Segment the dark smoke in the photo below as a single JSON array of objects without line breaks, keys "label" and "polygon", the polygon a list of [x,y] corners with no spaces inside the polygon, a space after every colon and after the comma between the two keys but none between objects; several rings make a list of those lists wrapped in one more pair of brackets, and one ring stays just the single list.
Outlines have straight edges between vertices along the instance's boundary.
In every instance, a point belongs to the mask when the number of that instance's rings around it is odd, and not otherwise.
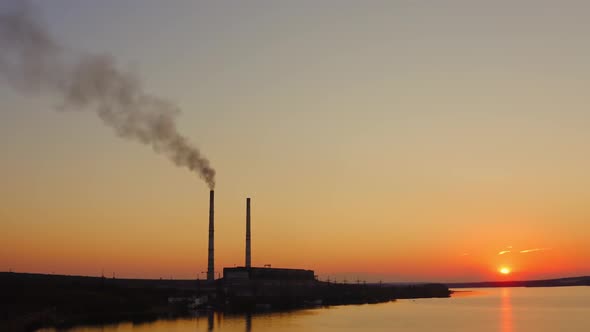
[{"label": "dark smoke", "polygon": [[47,92],[58,94],[63,101],[63,107],[67,109],[87,109],[95,111],[103,122],[114,129],[118,136],[135,140],[152,147],[155,151],[167,155],[177,166],[185,166],[199,174],[207,183],[212,190],[215,185],[215,171],[210,165],[209,161],[183,136],[178,132],[174,118],[179,112],[179,108],[174,104],[144,91],[138,78],[130,72],[123,71],[118,68],[113,57],[106,55],[80,55],[69,51],[54,40],[43,27],[41,21],[25,1],[14,0],[0,6],[0,78],[4,79],[12,86],[22,93]]}]

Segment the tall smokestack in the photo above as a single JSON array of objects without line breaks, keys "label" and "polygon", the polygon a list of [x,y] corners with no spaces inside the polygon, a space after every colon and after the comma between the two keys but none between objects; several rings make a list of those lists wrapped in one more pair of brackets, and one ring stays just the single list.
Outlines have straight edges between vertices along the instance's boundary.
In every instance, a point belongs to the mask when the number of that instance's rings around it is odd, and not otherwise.
[{"label": "tall smokestack", "polygon": [[245,264],[246,269],[251,267],[251,210],[250,205],[251,199],[247,197],[246,206],[246,243]]},{"label": "tall smokestack", "polygon": [[212,189],[210,192],[210,197],[209,220],[209,232],[208,255],[208,260],[207,281],[214,281],[214,222],[214,192]]}]

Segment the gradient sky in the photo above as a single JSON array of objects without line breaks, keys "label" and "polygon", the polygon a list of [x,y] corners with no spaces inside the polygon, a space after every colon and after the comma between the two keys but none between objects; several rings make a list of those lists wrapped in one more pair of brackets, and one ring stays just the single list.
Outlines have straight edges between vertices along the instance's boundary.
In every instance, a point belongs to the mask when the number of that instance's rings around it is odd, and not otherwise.
[{"label": "gradient sky", "polygon": [[[590,83],[590,4],[585,1],[279,1],[39,0],[34,2],[55,38],[75,51],[114,54],[120,66],[138,72],[148,91],[178,103],[184,112],[177,117],[180,130],[201,148],[218,172],[216,192],[216,269],[244,263],[245,197],[253,198],[253,264],[314,269],[322,277],[398,281],[443,281],[540,278],[590,274]],[[54,111],[60,100],[50,95],[24,97],[0,80],[0,270],[91,275],[154,278],[193,278],[206,268],[208,188],[196,175],[177,167],[145,146],[118,138],[92,112]],[[501,277],[496,270],[505,265],[514,270],[510,277]]]}]

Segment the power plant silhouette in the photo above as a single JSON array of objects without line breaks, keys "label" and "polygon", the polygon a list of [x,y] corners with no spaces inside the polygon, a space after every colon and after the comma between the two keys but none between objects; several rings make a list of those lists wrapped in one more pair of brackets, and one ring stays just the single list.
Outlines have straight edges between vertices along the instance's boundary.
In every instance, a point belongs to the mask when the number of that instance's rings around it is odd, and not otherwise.
[{"label": "power plant silhouette", "polygon": [[[0,292],[3,296],[5,317],[27,317],[10,322],[11,326],[21,324],[25,326],[66,326],[83,323],[85,318],[93,322],[105,320],[134,320],[140,317],[152,319],[156,317],[177,317],[188,314],[193,315],[196,310],[208,310],[211,318],[212,311],[245,312],[291,309],[331,305],[377,303],[403,298],[449,297],[451,293],[446,285],[440,284],[410,284],[398,285],[336,282],[317,280],[313,270],[261,267],[252,267],[251,236],[251,198],[246,198],[246,241],[244,266],[223,268],[223,277],[215,279],[214,240],[214,191],[210,190],[208,261],[207,280],[135,279],[56,275],[4,272],[0,272]],[[0,319],[0,331],[16,329],[4,327]],[[23,331],[34,330],[22,327]]]},{"label": "power plant silhouette", "polygon": [[[243,267],[223,268],[223,278],[226,285],[235,286],[247,282],[258,280],[292,280],[307,281],[305,282],[315,281],[315,276],[314,271],[310,270],[283,268],[272,268],[269,264],[262,267],[252,267],[251,240],[251,199],[249,196],[246,200],[246,228],[245,263]],[[215,226],[214,215],[214,200],[215,195],[214,190],[210,190],[209,213],[208,261],[207,278],[207,282],[211,283],[215,282],[215,261],[214,230]]]},{"label": "power plant silhouette", "polygon": [[[214,190],[210,190],[209,213],[209,227],[208,250],[208,259],[207,280],[211,282],[214,281],[215,272],[214,269],[214,197],[215,195]],[[251,198],[248,197],[246,200],[246,236],[245,259],[245,268],[251,268]]]},{"label": "power plant silhouette", "polygon": [[244,267],[223,267],[223,277],[215,280],[214,264],[214,191],[210,190],[208,267],[207,280],[200,289],[208,296],[207,303],[219,307],[232,310],[263,308],[290,308],[321,304],[376,303],[398,298],[435,297],[448,297],[450,293],[445,285],[427,284],[421,285],[399,286],[368,285],[364,283],[350,284],[336,284],[329,281],[323,282],[318,280],[313,270],[286,268],[274,268],[269,265],[258,267],[252,267],[251,232],[251,198],[246,198],[246,217],[245,256]]}]

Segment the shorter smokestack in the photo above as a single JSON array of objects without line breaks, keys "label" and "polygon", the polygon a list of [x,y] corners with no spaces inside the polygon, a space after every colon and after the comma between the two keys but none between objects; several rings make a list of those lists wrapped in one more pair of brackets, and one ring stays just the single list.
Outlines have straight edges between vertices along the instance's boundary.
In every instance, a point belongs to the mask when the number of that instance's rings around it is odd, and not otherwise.
[{"label": "shorter smokestack", "polygon": [[245,264],[246,269],[251,267],[251,205],[250,207],[251,199],[247,197],[246,206],[246,243]]}]

